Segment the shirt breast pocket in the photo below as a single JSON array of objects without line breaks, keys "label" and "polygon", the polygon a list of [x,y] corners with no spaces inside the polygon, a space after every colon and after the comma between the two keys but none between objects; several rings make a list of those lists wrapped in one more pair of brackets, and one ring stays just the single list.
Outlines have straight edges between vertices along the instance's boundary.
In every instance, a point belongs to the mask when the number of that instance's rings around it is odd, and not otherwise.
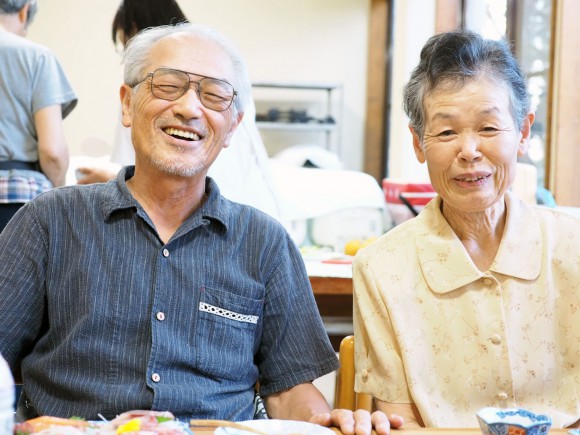
[{"label": "shirt breast pocket", "polygon": [[211,377],[221,379],[240,380],[253,370],[254,346],[258,327],[261,323],[262,305],[262,300],[253,299],[225,291],[206,288],[202,292],[198,308],[198,319],[195,337],[196,365],[199,370]]}]

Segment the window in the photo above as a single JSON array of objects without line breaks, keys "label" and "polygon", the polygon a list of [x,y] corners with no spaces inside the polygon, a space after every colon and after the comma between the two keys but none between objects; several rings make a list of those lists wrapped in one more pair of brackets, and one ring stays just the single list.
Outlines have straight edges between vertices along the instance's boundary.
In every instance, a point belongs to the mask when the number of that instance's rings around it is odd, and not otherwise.
[{"label": "window", "polygon": [[549,145],[547,136],[548,116],[548,96],[549,82],[551,22],[552,4],[551,0],[466,0],[464,4],[463,19],[466,28],[476,31],[488,38],[498,39],[506,35],[513,45],[523,71],[527,78],[532,110],[537,114],[532,129],[532,134],[529,151],[526,160],[536,166],[538,174],[538,185],[542,187],[546,186],[545,174],[546,170],[546,158]]}]

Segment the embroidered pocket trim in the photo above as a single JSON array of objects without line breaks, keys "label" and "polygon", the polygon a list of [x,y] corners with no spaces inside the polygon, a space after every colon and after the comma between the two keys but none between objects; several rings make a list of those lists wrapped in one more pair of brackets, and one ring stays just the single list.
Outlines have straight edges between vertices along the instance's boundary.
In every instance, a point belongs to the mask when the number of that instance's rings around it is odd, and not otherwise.
[{"label": "embroidered pocket trim", "polygon": [[227,310],[204,302],[199,302],[199,311],[205,312],[216,315],[236,321],[242,322],[246,323],[257,324],[259,317],[252,315],[246,315]]}]

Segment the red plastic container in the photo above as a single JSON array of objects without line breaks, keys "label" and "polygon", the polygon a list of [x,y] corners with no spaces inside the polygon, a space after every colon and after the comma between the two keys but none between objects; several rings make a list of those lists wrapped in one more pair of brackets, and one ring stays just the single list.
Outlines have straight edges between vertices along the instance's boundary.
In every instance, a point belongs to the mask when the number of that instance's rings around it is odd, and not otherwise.
[{"label": "red plastic container", "polygon": [[417,215],[428,202],[436,195],[432,185],[429,183],[421,183],[402,181],[385,178],[382,182],[382,187],[384,192],[388,210],[396,226],[397,225]]}]

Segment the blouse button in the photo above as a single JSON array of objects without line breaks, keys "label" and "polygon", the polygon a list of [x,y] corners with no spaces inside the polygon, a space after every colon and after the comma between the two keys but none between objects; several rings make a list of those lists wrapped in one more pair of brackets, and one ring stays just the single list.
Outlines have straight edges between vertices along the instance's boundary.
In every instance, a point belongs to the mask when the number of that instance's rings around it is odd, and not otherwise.
[{"label": "blouse button", "polygon": [[508,398],[508,395],[504,392],[502,392],[498,394],[497,397],[499,400],[504,401]]},{"label": "blouse button", "polygon": [[363,369],[361,373],[363,378],[363,379],[367,379],[368,377],[368,371],[367,369]]},{"label": "blouse button", "polygon": [[489,278],[485,278],[483,281],[486,286],[490,286],[492,284],[492,280]]},{"label": "blouse button", "polygon": [[157,383],[158,382],[160,381],[160,375],[157,373],[153,373],[151,377],[153,381]]},{"label": "blouse button", "polygon": [[165,314],[161,311],[156,314],[156,316],[157,320],[161,321],[165,320]]},{"label": "blouse button", "polygon": [[491,338],[492,343],[497,345],[501,343],[501,336],[498,334],[493,334]]},{"label": "blouse button", "polygon": [[163,255],[164,257],[168,257],[169,255],[169,250],[166,248],[164,248],[163,251]]}]

